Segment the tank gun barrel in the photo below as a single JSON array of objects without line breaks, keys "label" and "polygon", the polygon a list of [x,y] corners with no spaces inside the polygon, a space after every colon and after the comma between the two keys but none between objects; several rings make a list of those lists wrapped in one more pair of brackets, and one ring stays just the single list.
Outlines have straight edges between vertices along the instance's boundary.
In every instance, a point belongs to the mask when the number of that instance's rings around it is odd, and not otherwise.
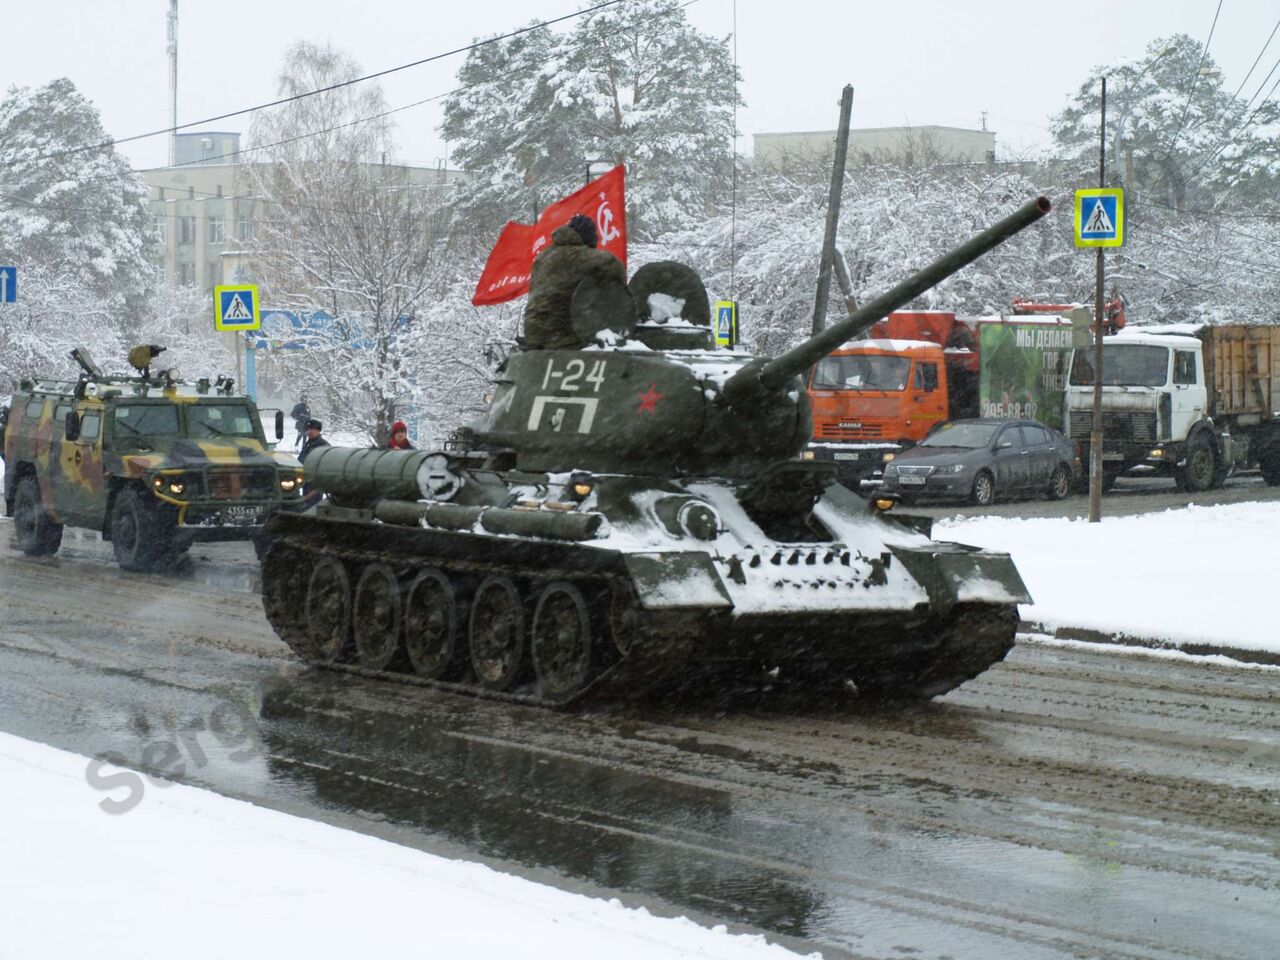
[{"label": "tank gun barrel", "polygon": [[[803,343],[756,368],[745,368],[732,378],[757,375],[761,386],[769,390],[777,390],[845,342],[861,334],[877,322],[1047,214],[1052,207],[1049,199],[1042,196],[1029,202],[1007,217],[859,309],[845,320],[827,327]],[[726,387],[726,392],[732,392],[731,381]]]}]

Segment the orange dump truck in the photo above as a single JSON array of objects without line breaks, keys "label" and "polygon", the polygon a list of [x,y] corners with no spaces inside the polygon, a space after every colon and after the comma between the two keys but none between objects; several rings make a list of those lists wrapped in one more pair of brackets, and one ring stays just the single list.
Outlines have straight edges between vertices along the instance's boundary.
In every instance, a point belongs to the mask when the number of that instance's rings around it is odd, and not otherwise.
[{"label": "orange dump truck", "polygon": [[814,366],[808,388],[814,420],[814,437],[804,455],[807,459],[834,460],[840,468],[840,479],[851,486],[876,476],[899,451],[916,444],[942,421],[978,416],[1037,419],[1051,426],[1060,427],[1067,360],[1073,344],[1072,323],[1059,316],[1019,315],[964,320],[947,311],[899,311],[872,327],[871,339],[851,341]]}]

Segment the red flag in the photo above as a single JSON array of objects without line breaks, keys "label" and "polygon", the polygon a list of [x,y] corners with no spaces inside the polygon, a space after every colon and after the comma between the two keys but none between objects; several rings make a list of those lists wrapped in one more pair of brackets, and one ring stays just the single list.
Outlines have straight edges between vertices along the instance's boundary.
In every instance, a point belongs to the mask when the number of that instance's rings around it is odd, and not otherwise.
[{"label": "red flag", "polygon": [[550,234],[579,212],[594,220],[599,238],[598,248],[614,253],[626,266],[626,244],[624,167],[619,165],[574,193],[545,209],[535,226],[508,221],[488,258],[472,299],[473,305],[493,305],[511,300],[528,292],[529,276],[534,258],[550,241]]}]

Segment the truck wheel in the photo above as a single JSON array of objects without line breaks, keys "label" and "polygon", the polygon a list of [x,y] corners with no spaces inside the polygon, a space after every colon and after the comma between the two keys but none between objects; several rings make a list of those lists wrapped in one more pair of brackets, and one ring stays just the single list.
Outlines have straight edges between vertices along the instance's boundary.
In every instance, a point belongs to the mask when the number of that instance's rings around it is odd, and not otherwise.
[{"label": "truck wheel", "polygon": [[1191,440],[1187,450],[1185,464],[1181,471],[1183,487],[1187,492],[1198,492],[1206,490],[1212,485],[1217,468],[1216,457],[1211,445],[1202,433]]},{"label": "truck wheel", "polygon": [[1270,486],[1280,486],[1280,456],[1269,458],[1260,462],[1259,466],[1265,483]]},{"label": "truck wheel", "polygon": [[970,497],[970,503],[981,506],[989,506],[994,502],[995,496],[994,480],[990,473],[984,470],[979,472],[974,482]]},{"label": "truck wheel", "polygon": [[160,559],[167,551],[167,536],[161,525],[155,508],[133,489],[125,489],[118,494],[114,503],[111,516],[112,542],[115,559],[122,569],[134,571],[146,571],[154,569]]},{"label": "truck wheel", "polygon": [[63,525],[54,522],[44,510],[38,483],[34,477],[26,476],[19,482],[14,501],[14,513],[17,544],[27,556],[46,556],[54,554],[59,548],[63,532]]},{"label": "truck wheel", "polygon": [[1071,473],[1068,467],[1060,463],[1051,476],[1047,495],[1049,500],[1061,500],[1066,498],[1071,491],[1072,483]]}]

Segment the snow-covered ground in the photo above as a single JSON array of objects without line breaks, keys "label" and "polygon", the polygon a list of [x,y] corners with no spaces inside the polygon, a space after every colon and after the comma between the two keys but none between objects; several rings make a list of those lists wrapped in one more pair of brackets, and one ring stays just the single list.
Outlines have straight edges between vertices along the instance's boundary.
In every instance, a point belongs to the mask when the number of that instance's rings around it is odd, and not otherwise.
[{"label": "snow-covered ground", "polygon": [[935,537],[1010,552],[1036,603],[1019,607],[1023,619],[1042,623],[1046,628],[1077,627],[1184,645],[1207,644],[1280,653],[1280,638],[1271,591],[1280,587],[1280,503],[1268,502],[1173,509],[1159,513],[1107,518],[1095,525],[1082,520],[979,517],[948,519],[935,524]]},{"label": "snow-covered ground", "polygon": [[[0,736],[0,949],[5,960],[86,957],[101,953],[143,957],[223,958],[228,957],[382,957],[497,958],[712,958],[747,960],[798,956],[757,936],[729,934],[723,927],[709,929],[682,918],[658,918],[644,910],[557,890],[474,863],[459,862],[178,784],[147,790],[142,802],[125,814],[110,815],[98,807],[104,796],[124,800],[129,788],[118,785],[104,795],[86,783],[86,758],[4,734]],[[97,776],[119,773],[106,767]]]}]

